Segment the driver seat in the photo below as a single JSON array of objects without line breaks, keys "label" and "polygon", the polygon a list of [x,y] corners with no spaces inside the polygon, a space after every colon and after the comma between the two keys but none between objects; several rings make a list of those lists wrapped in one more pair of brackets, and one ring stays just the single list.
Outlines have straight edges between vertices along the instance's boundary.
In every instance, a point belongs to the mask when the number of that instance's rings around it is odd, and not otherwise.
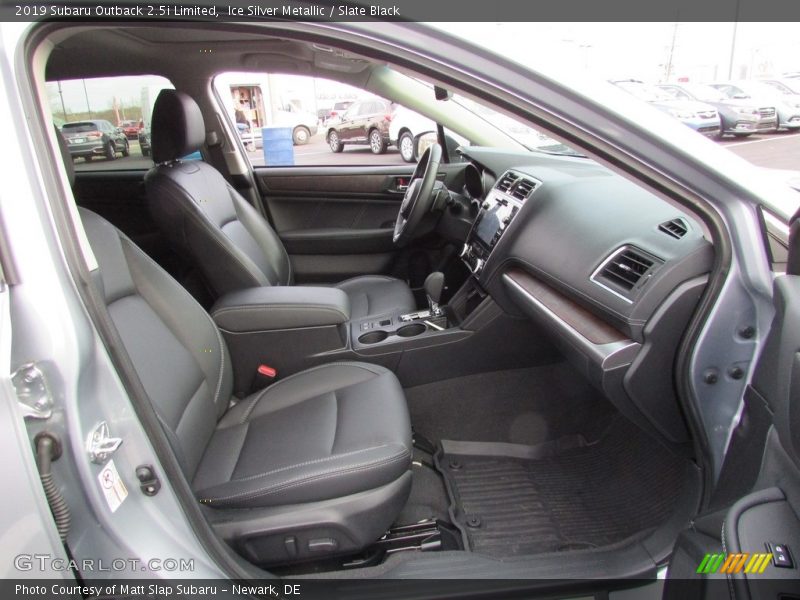
[{"label": "driver seat", "polygon": [[[218,296],[241,289],[262,286],[287,286],[293,284],[292,266],[287,252],[278,236],[263,217],[229,184],[215,168],[200,160],[184,161],[180,158],[199,150],[205,139],[205,124],[197,103],[185,93],[174,90],[162,90],[155,103],[152,118],[152,154],[155,165],[146,175],[145,182],[149,206],[154,219],[173,245],[197,266]],[[409,286],[401,280],[381,275],[366,275],[352,278],[333,285],[348,294],[352,319],[416,310],[415,300]]]}]

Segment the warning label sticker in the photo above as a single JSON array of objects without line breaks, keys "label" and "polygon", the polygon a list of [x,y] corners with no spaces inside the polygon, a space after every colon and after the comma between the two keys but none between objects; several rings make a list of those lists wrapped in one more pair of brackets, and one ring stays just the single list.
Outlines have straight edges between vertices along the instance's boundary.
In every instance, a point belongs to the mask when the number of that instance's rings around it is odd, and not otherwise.
[{"label": "warning label sticker", "polygon": [[128,495],[128,490],[122,481],[114,464],[113,460],[110,460],[99,473],[98,478],[102,490],[106,500],[112,513],[116,511],[121,505]]}]

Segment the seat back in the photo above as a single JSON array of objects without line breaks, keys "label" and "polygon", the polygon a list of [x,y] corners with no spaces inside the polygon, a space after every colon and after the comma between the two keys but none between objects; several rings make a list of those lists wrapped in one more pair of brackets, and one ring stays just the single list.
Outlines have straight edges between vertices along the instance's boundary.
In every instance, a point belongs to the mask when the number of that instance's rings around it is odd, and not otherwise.
[{"label": "seat back", "polygon": [[200,149],[205,137],[205,126],[198,106],[187,94],[173,90],[162,90],[154,104],[152,127],[152,148],[155,165],[148,173],[145,179],[149,208],[155,221],[178,251],[195,263],[218,296],[242,288],[269,285],[288,285],[292,283],[292,272],[288,255],[279,238],[266,221],[213,167],[201,161],[180,161],[181,157]]},{"label": "seat back", "polygon": [[95,280],[116,329],[189,480],[193,477],[218,420],[226,409],[232,394],[232,372],[227,348],[216,326],[200,305],[173,279],[115,227],[94,213],[81,208],[80,213],[91,246],[100,265]]}]

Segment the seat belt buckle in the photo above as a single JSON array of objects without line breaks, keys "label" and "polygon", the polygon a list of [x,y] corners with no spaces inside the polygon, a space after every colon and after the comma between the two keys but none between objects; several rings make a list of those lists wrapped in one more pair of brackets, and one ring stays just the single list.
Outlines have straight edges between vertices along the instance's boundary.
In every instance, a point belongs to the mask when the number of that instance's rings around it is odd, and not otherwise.
[{"label": "seat belt buckle", "polygon": [[264,364],[260,364],[257,369],[257,373],[263,377],[270,379],[273,379],[277,377],[277,373],[276,369]]}]

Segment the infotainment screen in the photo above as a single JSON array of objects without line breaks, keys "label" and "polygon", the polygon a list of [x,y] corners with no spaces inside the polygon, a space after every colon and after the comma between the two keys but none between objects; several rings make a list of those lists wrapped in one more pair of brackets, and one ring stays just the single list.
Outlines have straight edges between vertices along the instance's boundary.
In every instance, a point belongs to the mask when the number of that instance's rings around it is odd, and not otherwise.
[{"label": "infotainment screen", "polygon": [[484,245],[491,249],[493,240],[495,234],[502,225],[504,219],[512,213],[513,208],[510,204],[495,203],[493,206],[483,212],[477,226],[475,234]]}]

